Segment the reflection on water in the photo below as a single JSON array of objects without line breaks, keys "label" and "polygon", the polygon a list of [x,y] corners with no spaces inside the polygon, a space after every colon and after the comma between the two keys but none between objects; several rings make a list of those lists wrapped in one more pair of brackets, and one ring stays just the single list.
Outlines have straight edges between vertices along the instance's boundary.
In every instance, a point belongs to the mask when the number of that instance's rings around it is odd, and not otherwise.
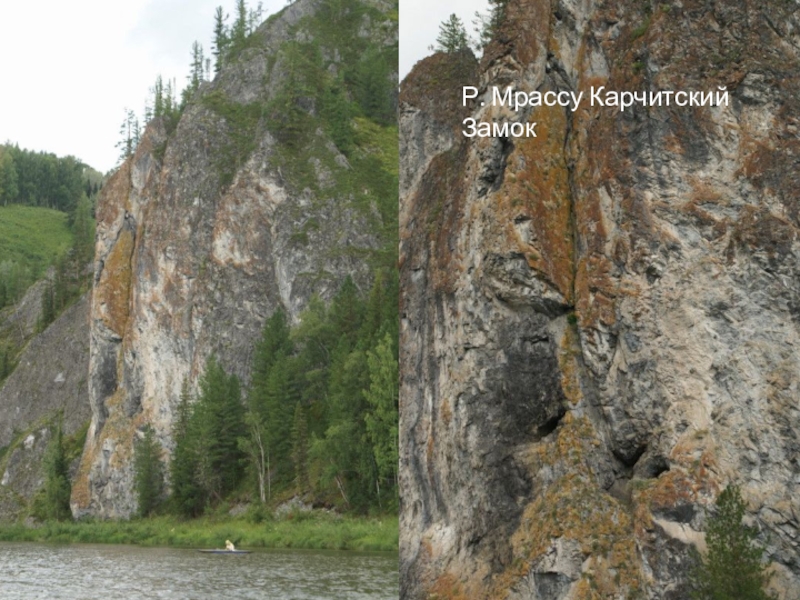
[{"label": "reflection on water", "polygon": [[196,600],[211,599],[327,600],[331,599],[374,600],[395,600],[399,597],[397,555],[314,551],[265,550],[246,555],[226,555],[204,554],[192,550],[127,546],[87,545],[58,546],[35,544],[0,543],[0,597],[4,600],[67,599],[71,600],[144,599]]}]

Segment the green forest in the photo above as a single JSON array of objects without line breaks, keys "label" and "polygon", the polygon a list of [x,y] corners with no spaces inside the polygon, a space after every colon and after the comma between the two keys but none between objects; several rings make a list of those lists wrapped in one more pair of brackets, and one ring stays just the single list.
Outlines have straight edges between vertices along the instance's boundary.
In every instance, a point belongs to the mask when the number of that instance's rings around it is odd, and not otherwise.
[{"label": "green forest", "polygon": [[136,451],[137,493],[142,517],[163,508],[193,518],[231,496],[270,505],[298,494],[310,503],[361,513],[397,510],[397,397],[397,279],[390,273],[379,274],[367,299],[362,299],[352,281],[348,278],[329,307],[315,299],[303,314],[299,325],[291,328],[282,310],[274,313],[265,326],[254,357],[252,384],[244,394],[237,377],[227,374],[214,358],[208,360],[196,399],[184,388],[173,433],[176,446],[169,469],[173,493],[163,505],[161,492],[163,467],[159,463],[160,450],[146,435]]},{"label": "green forest", "polygon": [[51,153],[30,151],[8,144],[0,146],[0,309],[19,300],[31,284],[42,277],[48,268],[61,262],[62,276],[67,277],[66,270],[74,269],[72,257],[87,261],[91,260],[89,246],[93,244],[93,202],[104,180],[100,173],[71,156],[60,158]]}]

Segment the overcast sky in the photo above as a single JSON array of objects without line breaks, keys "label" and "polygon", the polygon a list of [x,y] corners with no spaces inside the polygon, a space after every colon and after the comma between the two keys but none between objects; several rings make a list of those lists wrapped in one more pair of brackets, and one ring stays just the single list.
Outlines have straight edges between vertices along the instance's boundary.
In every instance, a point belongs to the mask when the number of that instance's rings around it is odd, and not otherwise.
[{"label": "overcast sky", "polygon": [[[222,4],[228,14],[233,12],[235,0],[72,0],[25,1],[4,1],[0,24],[0,52],[3,62],[0,74],[0,143],[10,141],[28,149],[52,152],[60,156],[73,155],[104,173],[116,165],[118,152],[115,146],[126,107],[132,108],[141,118],[149,91],[159,73],[166,79],[176,77],[180,89],[186,84],[192,42],[197,39],[203,44],[206,55],[210,56],[215,6]],[[400,0],[400,74],[404,77],[414,64],[429,53],[428,46],[435,43],[440,23],[456,11],[472,34],[472,19],[476,10],[486,11],[487,0]],[[284,7],[286,0],[263,0],[265,16]],[[255,7],[257,0],[249,0],[248,4]]]},{"label": "overcast sky", "polygon": [[439,25],[454,13],[464,22],[468,33],[471,37],[476,37],[472,22],[476,11],[488,12],[488,0],[399,0],[400,10],[400,75],[401,79],[405,77],[416,62],[432,53],[427,48],[435,44],[439,31]]},{"label": "overcast sky", "polygon": [[[72,155],[104,173],[116,165],[118,152],[115,147],[126,106],[132,109],[141,117],[149,91],[159,73],[166,79],[176,77],[179,89],[185,86],[193,40],[202,42],[206,56],[210,56],[215,6],[222,5],[227,13],[233,13],[235,0],[71,0],[40,0],[30,2],[3,0],[0,18],[0,142],[11,141],[24,148],[52,152],[60,156]],[[285,6],[285,0],[264,0],[265,16]],[[247,5],[255,7],[258,0],[249,0]]]}]

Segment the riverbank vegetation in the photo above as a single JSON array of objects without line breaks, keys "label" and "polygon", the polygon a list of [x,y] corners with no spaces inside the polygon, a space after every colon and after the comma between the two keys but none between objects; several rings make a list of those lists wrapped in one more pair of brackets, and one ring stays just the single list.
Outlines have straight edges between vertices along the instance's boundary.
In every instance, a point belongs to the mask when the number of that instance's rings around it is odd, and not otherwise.
[{"label": "riverbank vegetation", "polygon": [[232,540],[237,547],[249,549],[262,548],[323,549],[335,550],[396,552],[398,548],[398,520],[397,516],[369,517],[342,516],[322,511],[288,512],[282,517],[275,519],[258,510],[254,509],[238,517],[212,516],[190,520],[183,520],[168,516],[126,521],[47,522],[36,526],[29,526],[21,523],[0,526],[0,541],[63,543],[98,543],[197,548],[223,548],[225,540]]}]

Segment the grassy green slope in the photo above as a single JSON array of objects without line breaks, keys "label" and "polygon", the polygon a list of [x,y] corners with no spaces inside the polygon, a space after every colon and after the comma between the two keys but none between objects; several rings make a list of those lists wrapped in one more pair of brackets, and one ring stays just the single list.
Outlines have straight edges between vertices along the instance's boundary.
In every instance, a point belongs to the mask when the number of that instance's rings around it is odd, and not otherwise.
[{"label": "grassy green slope", "polygon": [[67,213],[45,208],[14,205],[4,207],[0,206],[0,262],[13,261],[31,269],[34,278],[38,278],[51,263],[71,245],[72,235],[67,224]]}]

